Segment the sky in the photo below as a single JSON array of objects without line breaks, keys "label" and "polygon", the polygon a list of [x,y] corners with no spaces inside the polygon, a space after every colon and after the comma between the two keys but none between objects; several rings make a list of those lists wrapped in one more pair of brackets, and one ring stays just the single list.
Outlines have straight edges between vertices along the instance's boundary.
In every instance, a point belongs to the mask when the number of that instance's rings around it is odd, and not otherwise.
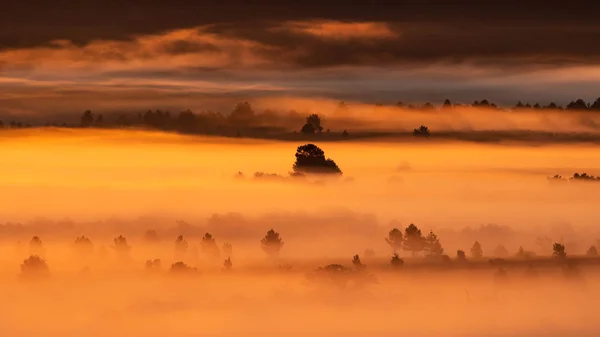
[{"label": "sky", "polygon": [[0,113],[19,115],[72,113],[88,109],[100,109],[195,108],[228,109],[238,101],[278,97],[341,100],[351,102],[392,104],[398,101],[422,103],[427,101],[440,104],[446,98],[463,104],[486,98],[501,105],[514,105],[518,100],[545,103],[555,101],[561,105],[578,98],[593,101],[598,95],[595,85],[600,79],[598,40],[600,28],[595,15],[598,5],[552,1],[366,1],[358,3],[334,0],[323,4],[300,2],[274,2],[255,4],[241,1],[199,2],[160,2],[82,3],[70,0],[63,2],[12,3],[4,6],[0,16]]}]

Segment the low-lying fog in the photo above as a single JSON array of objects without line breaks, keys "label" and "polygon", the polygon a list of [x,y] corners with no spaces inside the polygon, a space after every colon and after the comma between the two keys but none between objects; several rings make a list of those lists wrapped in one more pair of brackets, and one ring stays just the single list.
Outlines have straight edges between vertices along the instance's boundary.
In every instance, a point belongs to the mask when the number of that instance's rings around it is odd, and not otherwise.
[{"label": "low-lying fog", "polygon": [[[569,176],[576,172],[600,175],[599,146],[580,144],[531,146],[527,145],[416,141],[315,142],[344,171],[341,179],[289,178],[296,148],[303,143],[192,136],[135,131],[56,129],[27,129],[0,132],[0,316],[0,336],[305,336],[309,334],[320,336],[597,336],[600,330],[597,320],[598,270],[593,266],[580,269],[576,280],[567,277],[561,268],[540,269],[536,279],[528,278],[525,268],[508,269],[505,280],[498,282],[498,269],[418,271],[391,270],[389,262],[393,252],[384,239],[393,227],[403,229],[412,222],[426,235],[432,229],[452,260],[460,248],[468,253],[475,240],[481,243],[486,258],[499,245],[505,246],[513,257],[520,246],[541,256],[551,256],[553,242],[564,243],[569,256],[583,255],[591,245],[598,245],[598,203],[600,183],[556,183],[546,178],[558,174]],[[354,255],[358,253],[375,281],[359,286],[338,287],[313,281],[308,275],[317,268],[336,263],[351,268]],[[21,263],[31,255],[30,239],[37,234],[41,239],[50,277],[39,282],[21,278]],[[202,236],[209,231],[220,248],[226,241],[232,245],[232,270],[224,271],[223,256],[211,260],[201,249]],[[261,239],[271,227],[280,234],[284,244],[277,259],[267,258],[261,247]],[[94,250],[86,257],[73,249],[73,240],[82,234],[91,239]],[[117,257],[112,239],[123,234],[131,248],[126,261]],[[198,270],[178,276],[168,270],[178,260]],[[190,247],[183,256],[173,253],[176,236],[183,235]],[[145,269],[146,260],[161,259],[161,268],[153,273]],[[400,249],[408,269],[419,259]],[[276,173],[284,177],[256,179],[254,172]],[[148,230],[155,230],[159,239],[151,244],[145,237]],[[366,249],[373,250],[373,256],[365,257]]]}]

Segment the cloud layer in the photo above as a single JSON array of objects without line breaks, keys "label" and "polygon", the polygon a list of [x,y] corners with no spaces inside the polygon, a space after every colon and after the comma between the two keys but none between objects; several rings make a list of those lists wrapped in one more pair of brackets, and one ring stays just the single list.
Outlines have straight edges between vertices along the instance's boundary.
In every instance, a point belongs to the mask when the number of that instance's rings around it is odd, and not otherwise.
[{"label": "cloud layer", "polygon": [[280,95],[392,103],[396,101],[440,102],[445,98],[466,102],[487,98],[502,104],[513,104],[518,100],[565,102],[578,97],[590,100],[596,96],[589,84],[600,80],[598,68],[600,51],[594,42],[600,35],[600,29],[589,9],[564,5],[507,2],[504,6],[466,1],[451,3],[433,0],[425,2],[408,1],[404,2],[376,1],[366,4],[332,3],[316,8],[310,5],[255,5],[234,1],[224,5],[185,4],[180,6],[123,4],[118,7],[84,5],[50,8],[42,4],[20,21],[14,21],[25,9],[11,4],[0,15],[0,109],[15,111],[34,111],[40,108],[31,102],[44,98],[64,97],[91,101],[93,105],[108,101],[121,102],[124,97],[140,106],[163,98],[169,106],[173,95],[188,99],[171,104],[179,107],[196,106],[202,100]]}]

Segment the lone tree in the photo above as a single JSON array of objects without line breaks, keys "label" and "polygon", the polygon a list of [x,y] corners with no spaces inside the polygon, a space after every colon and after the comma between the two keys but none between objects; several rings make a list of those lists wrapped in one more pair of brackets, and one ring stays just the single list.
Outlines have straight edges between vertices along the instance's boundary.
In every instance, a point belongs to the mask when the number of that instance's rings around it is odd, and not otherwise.
[{"label": "lone tree", "polygon": [[321,121],[320,117],[316,114],[310,114],[306,119],[306,124],[302,127],[301,132],[305,134],[309,134],[320,133],[322,132],[323,128],[321,125]]},{"label": "lone tree", "polygon": [[554,243],[553,246],[553,252],[552,256],[555,258],[559,259],[563,259],[567,256],[564,245],[559,243]]},{"label": "lone tree", "polygon": [[426,243],[426,249],[430,257],[439,257],[443,255],[444,251],[438,238],[437,235],[431,231],[425,239]]},{"label": "lone tree", "polygon": [[385,239],[388,244],[392,249],[395,254],[400,248],[401,248],[403,240],[403,236],[401,231],[397,228],[393,228],[388,234],[388,237],[386,238]]},{"label": "lone tree", "polygon": [[206,254],[212,258],[218,258],[220,255],[220,251],[215,239],[210,233],[205,233],[205,234],[202,239],[201,246],[202,244],[202,251]]},{"label": "lone tree", "polygon": [[412,252],[413,257],[420,251],[425,250],[425,240],[419,228],[413,224],[410,224],[405,230],[404,236],[403,247],[404,250]]},{"label": "lone tree", "polygon": [[26,278],[43,278],[49,276],[49,269],[47,264],[45,260],[40,257],[36,255],[33,255],[26,259],[25,259],[21,265],[21,277]]},{"label": "lone tree", "polygon": [[476,259],[479,259],[483,257],[483,251],[481,245],[478,241],[477,242],[476,240],[471,249],[471,256]]},{"label": "lone tree", "polygon": [[324,151],[314,144],[307,144],[298,147],[295,155],[296,159],[295,163],[293,165],[293,171],[297,173],[333,174],[342,174],[342,172],[335,162],[331,159],[325,157]]},{"label": "lone tree", "polygon": [[598,256],[598,252],[596,247],[595,246],[591,246],[586,253],[587,256],[592,257],[596,257]]},{"label": "lone tree", "polygon": [[281,249],[284,243],[281,238],[278,232],[276,232],[272,229],[270,229],[265,236],[265,237],[261,239],[261,246],[264,252],[268,254],[270,257],[274,257],[278,256]]}]

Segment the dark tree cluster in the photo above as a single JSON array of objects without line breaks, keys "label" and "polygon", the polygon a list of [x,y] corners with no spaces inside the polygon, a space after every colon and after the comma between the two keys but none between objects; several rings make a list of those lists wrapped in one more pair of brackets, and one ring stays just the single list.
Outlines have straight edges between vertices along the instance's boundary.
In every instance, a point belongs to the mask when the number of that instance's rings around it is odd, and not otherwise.
[{"label": "dark tree cluster", "polygon": [[430,132],[427,126],[421,125],[418,129],[414,129],[413,131],[413,135],[415,136],[419,136],[426,137],[430,136]]},{"label": "dark tree cluster", "polygon": [[324,151],[314,144],[307,144],[298,147],[295,155],[296,159],[295,163],[293,165],[293,171],[297,173],[318,174],[342,174],[341,170],[333,160],[325,157]]},{"label": "dark tree cluster", "polygon": [[558,174],[547,178],[551,181],[563,182],[572,181],[577,181],[577,182],[581,181],[588,182],[586,181],[596,182],[600,181],[600,177],[598,176],[589,175],[585,172],[580,174],[578,173],[574,173],[572,177],[566,178]]}]

